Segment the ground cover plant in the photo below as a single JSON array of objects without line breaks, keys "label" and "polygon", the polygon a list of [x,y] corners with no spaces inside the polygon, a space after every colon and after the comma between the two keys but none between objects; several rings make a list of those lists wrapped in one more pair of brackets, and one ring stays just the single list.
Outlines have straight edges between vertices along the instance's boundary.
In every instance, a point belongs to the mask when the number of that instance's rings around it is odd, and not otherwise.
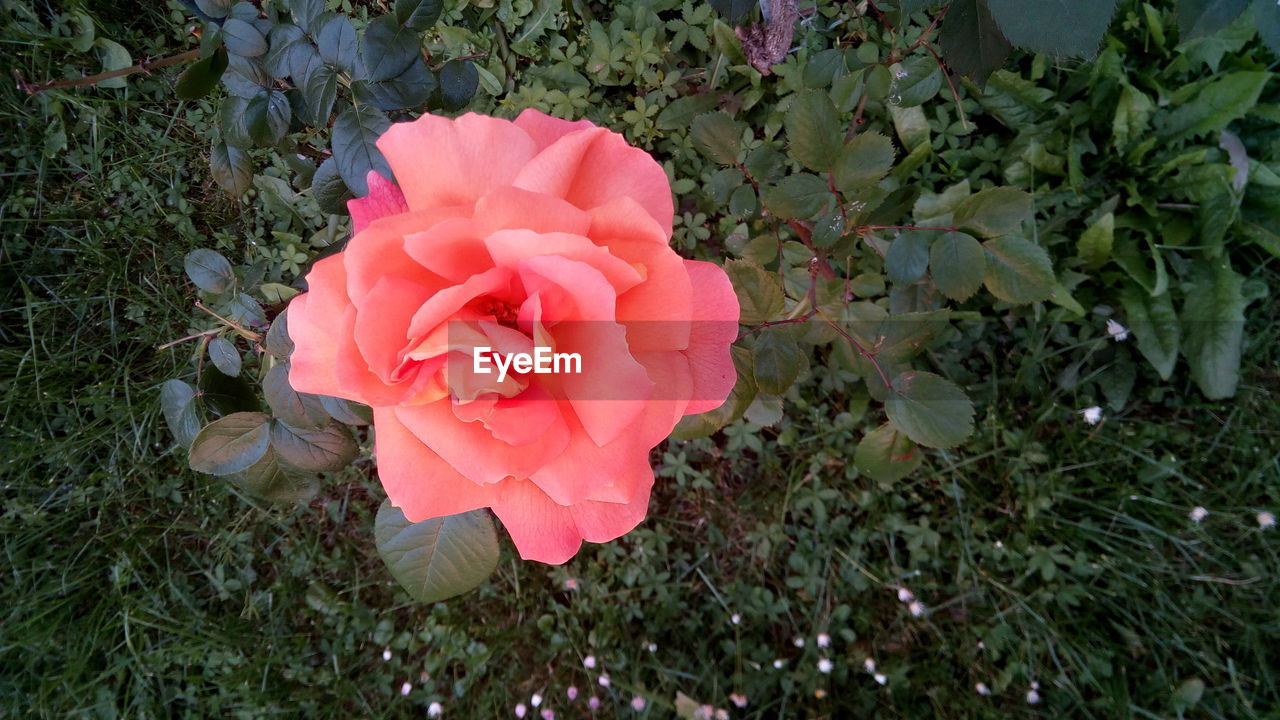
[{"label": "ground cover plant", "polygon": [[[499,2],[445,5],[420,31],[431,83],[475,72],[471,91],[378,110],[478,111],[511,117],[529,107],[614,128],[665,164],[677,199],[676,247],[729,268],[746,314],[735,402],[686,424],[650,457],[659,477],[646,522],[617,542],[588,546],[563,567],[525,563],[504,543],[495,574],[470,595],[439,603],[419,603],[397,585],[376,551],[372,522],[385,496],[373,471],[369,430],[350,417],[349,458],[317,473],[268,486],[192,473],[186,450],[199,427],[255,396],[273,362],[267,329],[316,257],[338,250],[350,226],[331,201],[348,193],[320,169],[351,163],[336,111],[275,124],[270,96],[240,149],[226,119],[245,122],[258,90],[239,86],[174,97],[183,65],[84,89],[4,90],[4,508],[0,523],[6,561],[0,683],[6,715],[400,717],[439,711],[450,717],[601,716],[847,717],[869,715],[969,717],[1272,717],[1277,704],[1275,487],[1280,479],[1275,232],[1280,162],[1273,32],[1263,3],[1120,3],[1096,47],[1033,47],[966,69],[947,37],[964,18],[1000,25],[1002,3],[940,4],[826,4],[800,8],[793,40],[765,75],[738,20],[768,30],[758,10],[677,2],[603,4]],[[207,45],[220,2],[128,9],[13,2],[7,6],[6,61],[27,82],[88,74]],[[973,427],[926,403],[925,424],[894,409],[879,372],[896,379],[908,363],[967,396]],[[268,93],[310,88],[360,107],[359,83],[356,54],[350,73],[271,73]],[[368,37],[369,25],[415,3],[330,3],[337,35]],[[202,285],[200,249],[228,258],[234,293]],[[200,393],[195,418],[165,405],[168,379]],[[831,326],[792,321],[817,308],[873,353],[875,364]],[[941,34],[935,50],[973,78],[940,71],[929,33]],[[197,300],[258,336],[255,341],[194,306]],[[928,322],[887,324],[885,313]]]}]

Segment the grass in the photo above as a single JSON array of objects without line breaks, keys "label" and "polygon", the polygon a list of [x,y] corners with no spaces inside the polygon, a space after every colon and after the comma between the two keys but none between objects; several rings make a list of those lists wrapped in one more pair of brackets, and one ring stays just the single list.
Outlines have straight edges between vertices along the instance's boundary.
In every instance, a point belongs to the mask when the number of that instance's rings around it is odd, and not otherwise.
[{"label": "grass", "polygon": [[[602,699],[601,716],[633,716],[632,697],[648,698],[643,717],[670,717],[678,692],[745,717],[915,717],[1268,718],[1280,707],[1277,534],[1260,528],[1254,515],[1275,508],[1280,474],[1280,305],[1252,311],[1243,389],[1230,403],[1203,403],[1182,378],[1169,385],[1139,379],[1132,403],[1092,429],[1074,412],[1094,399],[1053,385],[1071,343],[1051,320],[1030,321],[1005,342],[977,326],[934,358],[981,401],[976,439],[959,452],[930,452],[914,476],[889,486],[859,476],[849,459],[864,430],[878,422],[835,370],[819,365],[776,429],[739,424],[712,441],[672,442],[654,453],[662,480],[644,525],[618,542],[588,548],[564,568],[518,562],[508,546],[494,579],[475,594],[426,608],[395,588],[373,549],[371,523],[382,493],[363,465],[331,480],[319,498],[305,507],[267,506],[186,468],[159,416],[157,383],[187,371],[184,350],[156,350],[189,330],[193,295],[182,277],[181,255],[211,238],[250,235],[271,224],[256,206],[238,206],[211,192],[191,107],[178,112],[161,77],[119,91],[66,94],[35,102],[6,87],[0,109],[4,131],[0,338],[3,450],[0,545],[7,568],[0,591],[0,715],[7,717],[412,717],[439,700],[450,717],[505,717],[536,692],[563,717],[587,717],[587,695]],[[49,55],[5,41],[30,78],[54,71]],[[145,14],[131,37],[143,48],[167,18]],[[66,123],[68,148],[45,153],[54,115]],[[925,605],[919,618],[897,596],[905,586]],[[1254,276],[1277,288],[1276,272],[1262,265]],[[886,677],[883,687],[863,667],[868,657]],[[1211,512],[1197,525],[1187,515],[1197,505]],[[748,698],[745,710],[731,706],[731,692]]]}]

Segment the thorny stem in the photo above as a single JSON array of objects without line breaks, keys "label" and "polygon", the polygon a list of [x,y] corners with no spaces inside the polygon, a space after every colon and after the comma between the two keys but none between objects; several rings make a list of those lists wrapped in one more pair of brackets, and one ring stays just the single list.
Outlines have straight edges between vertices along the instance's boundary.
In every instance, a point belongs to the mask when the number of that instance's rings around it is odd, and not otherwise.
[{"label": "thorny stem", "polygon": [[50,89],[79,87],[93,85],[108,80],[141,72],[146,72],[197,59],[201,50],[195,49],[153,61],[144,61],[132,66],[74,79],[50,80],[38,83],[27,83],[19,70],[14,71],[17,82],[17,88],[30,94],[34,94]]}]

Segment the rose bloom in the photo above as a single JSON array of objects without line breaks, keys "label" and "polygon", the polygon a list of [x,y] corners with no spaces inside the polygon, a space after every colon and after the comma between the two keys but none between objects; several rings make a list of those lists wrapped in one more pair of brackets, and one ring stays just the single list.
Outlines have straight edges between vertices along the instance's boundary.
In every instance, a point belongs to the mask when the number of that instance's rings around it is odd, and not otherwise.
[{"label": "rose bloom", "polygon": [[[514,122],[470,113],[454,120],[432,115],[393,125],[377,142],[399,185],[371,171],[368,196],[349,202],[354,233],[344,251],[316,262],[307,277],[308,291],[293,299],[287,317],[294,348],[289,379],[295,390],[347,398],[373,407],[378,474],[391,502],[412,522],[489,507],[504,524],[522,558],[557,564],[572,558],[584,540],[605,543],[631,530],[645,517],[654,475],[647,456],[683,416],[709,411],[722,405],[737,379],[729,351],[738,331],[739,305],[726,274],[715,264],[681,259],[669,246],[674,215],[669,183],[660,164],[617,134],[584,121],[569,122],[527,109]],[[531,353],[536,346],[580,355],[580,373],[475,372],[477,346],[502,354]]]}]

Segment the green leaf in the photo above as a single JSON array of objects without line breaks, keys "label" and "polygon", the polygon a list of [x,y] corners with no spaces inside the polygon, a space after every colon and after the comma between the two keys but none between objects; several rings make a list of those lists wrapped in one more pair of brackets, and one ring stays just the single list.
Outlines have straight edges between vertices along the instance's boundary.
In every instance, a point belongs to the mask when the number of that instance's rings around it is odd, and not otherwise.
[{"label": "green leaf", "polygon": [[72,36],[70,40],[71,47],[77,52],[84,53],[92,49],[96,33],[93,18],[82,10],[74,9],[69,12],[69,22],[72,29]]},{"label": "green leaf", "polygon": [[222,337],[215,337],[208,344],[208,354],[215,367],[228,376],[239,376],[241,368],[241,357],[233,343]]},{"label": "green leaf", "polygon": [[1218,260],[1210,267],[1197,268],[1182,308],[1181,317],[1185,339],[1183,349],[1191,371],[1191,376],[1208,399],[1225,399],[1234,395],[1239,381],[1239,369],[1244,336],[1244,310],[1248,303],[1242,292],[1243,279],[1234,272],[1226,260]]},{"label": "green leaf", "polygon": [[891,282],[898,284],[910,284],[922,277],[928,268],[930,257],[930,243],[922,232],[907,231],[900,234],[890,245],[885,257],[885,271]]},{"label": "green leaf", "polygon": [[496,567],[499,557],[496,533],[488,513],[481,510],[411,523],[400,509],[385,500],[376,515],[374,531],[377,549],[392,575],[411,597],[423,603],[434,603],[465,593],[477,587],[489,577]]},{"label": "green leaf", "polygon": [[322,162],[315,172],[312,179],[312,193],[322,211],[326,213],[344,215],[349,213],[346,203],[355,197],[342,178],[338,168],[337,160],[333,157],[329,157]]},{"label": "green leaf", "polygon": [[1011,235],[987,241],[984,245],[987,257],[984,282],[988,290],[998,298],[1007,302],[1023,304],[1050,299],[1053,294],[1056,281],[1049,256],[1044,249],[1023,238]]},{"label": "green leaf", "polygon": [[1186,711],[1195,707],[1201,700],[1206,689],[1206,683],[1199,678],[1193,677],[1181,683],[1173,693],[1172,702],[1175,709],[1180,715]]},{"label": "green leaf", "polygon": [[1183,40],[1209,35],[1225,27],[1244,11],[1250,0],[1177,0],[1177,17],[1179,29]]},{"label": "green leaf", "polygon": [[367,174],[370,170],[376,170],[385,177],[392,178],[393,174],[383,155],[375,145],[377,138],[391,126],[386,117],[370,108],[361,106],[351,106],[341,113],[334,122],[331,142],[335,161],[343,181],[360,198],[368,193]]},{"label": "green leaf", "polygon": [[917,450],[916,445],[903,433],[888,422],[863,436],[855,450],[854,465],[863,473],[880,483],[891,483],[910,475],[921,463],[924,457]]},{"label": "green leaf", "polygon": [[281,22],[271,29],[268,35],[268,41],[269,49],[263,61],[264,67],[274,77],[294,76],[292,57],[295,47],[305,46],[310,52],[315,53],[315,49],[301,29],[295,25]]},{"label": "green leaf", "polygon": [[266,70],[264,59],[250,58],[232,54],[228,56],[228,66],[221,79],[229,94],[243,100],[248,100],[269,91],[273,83],[272,79]]},{"label": "green leaf", "polygon": [[785,127],[791,155],[804,166],[815,171],[825,171],[831,168],[842,146],[842,135],[839,125],[836,110],[828,94],[824,90],[810,89],[794,95],[791,105],[785,117]]},{"label": "green leaf", "polygon": [[831,248],[842,239],[846,226],[846,220],[843,214],[837,211],[827,214],[815,221],[811,236],[811,241],[815,247],[823,249]]},{"label": "green leaf", "polygon": [[233,0],[195,0],[196,5],[199,10],[212,18],[221,18],[226,17],[235,1]]},{"label": "green leaf", "polygon": [[282,461],[297,469],[314,472],[342,470],[355,458],[358,448],[349,431],[342,425],[334,421],[318,428],[308,428],[294,426],[277,418],[270,423],[270,442]]},{"label": "green leaf", "polygon": [[312,22],[324,11],[325,0],[285,0],[285,4],[290,10],[296,24],[303,30],[307,32],[313,32]]},{"label": "green leaf", "polygon": [[698,116],[693,122],[689,136],[697,150],[713,161],[723,165],[737,165],[742,132],[738,124],[727,115],[721,112],[712,112]]},{"label": "green leaf", "polygon": [[190,467],[199,472],[216,475],[228,475],[245,470],[262,458],[269,445],[268,424],[271,420],[270,416],[260,412],[237,412],[214,421],[199,432],[192,443],[189,456]]},{"label": "green leaf", "polygon": [[447,62],[439,69],[439,91],[443,108],[448,111],[457,111],[466,106],[474,95],[478,87],[479,75],[474,63],[470,60],[453,59]]},{"label": "green leaf", "polygon": [[230,97],[224,100],[221,112],[221,120],[225,141],[230,145],[246,149],[253,147],[269,147],[279,142],[287,131],[292,114],[288,99],[281,91],[259,91],[253,98]]},{"label": "green leaf", "polygon": [[315,496],[320,488],[319,480],[313,475],[302,473],[284,466],[275,452],[269,448],[260,460],[242,472],[231,475],[228,479],[238,487],[252,495],[269,501],[280,502],[305,503]]},{"label": "green leaf", "polygon": [[985,275],[986,265],[986,257],[982,245],[970,235],[958,232],[947,232],[933,243],[930,249],[930,265],[934,283],[943,294],[952,300],[963,301],[972,296],[981,285]]},{"label": "green leaf", "polygon": [[352,72],[356,65],[358,53],[358,44],[355,30],[348,18],[344,15],[325,13],[316,18],[311,29],[319,54],[324,62],[347,72]]},{"label": "green leaf", "polygon": [[253,24],[244,20],[232,17],[227,19],[222,26],[225,47],[231,53],[245,57],[255,57],[265,54],[267,50],[266,38]]},{"label": "green leaf", "polygon": [[[1144,286],[1153,297],[1166,293],[1168,285],[1168,274],[1163,257],[1163,253],[1148,235],[1145,239],[1148,251],[1145,255],[1139,248],[1139,242],[1130,236],[1121,238],[1113,247],[1113,257],[1116,262],[1132,279]],[[1152,261],[1147,263],[1148,258]]]},{"label": "green leaf", "polygon": [[230,377],[213,367],[205,368],[199,379],[200,398],[205,406],[216,414],[226,416],[241,412],[257,412],[261,406],[256,389],[242,376]]},{"label": "green leaf", "polygon": [[265,316],[259,303],[246,293],[240,292],[227,303],[225,314],[234,321],[242,325],[252,327],[258,327],[266,324]]},{"label": "green leaf", "polygon": [[776,395],[785,394],[809,365],[808,357],[795,340],[779,330],[770,329],[763,332],[754,348],[754,358],[753,375],[760,392]]},{"label": "green leaf", "polygon": [[984,83],[991,73],[1002,65],[1012,49],[992,16],[985,0],[955,0],[950,6],[942,23],[939,38],[945,60],[953,71],[972,78],[980,84]]},{"label": "green leaf", "polygon": [[774,319],[785,310],[785,297],[781,283],[776,274],[768,272],[758,265],[744,260],[731,260],[725,264],[725,269],[735,290],[740,306],[740,322],[745,325],[757,325]]},{"label": "green leaf", "polygon": [[746,18],[749,13],[757,6],[756,0],[710,0],[711,5],[722,18],[728,23],[736,25]]},{"label": "green leaf", "polygon": [[179,77],[175,86],[175,93],[180,98],[190,100],[198,99],[210,93],[217,85],[228,64],[227,53],[224,48],[218,48],[213,54],[208,57],[196,61],[186,68]]},{"label": "green leaf", "polygon": [[391,14],[375,18],[365,29],[361,58],[368,80],[374,82],[393,78],[404,72],[415,59],[421,57],[420,36],[418,32],[399,24]]},{"label": "green leaf", "polygon": [[341,398],[329,396],[319,396],[325,412],[342,424],[359,426],[372,425],[372,411],[366,406]]},{"label": "green leaf", "polygon": [[721,97],[718,93],[706,92],[678,98],[668,103],[656,118],[655,123],[658,130],[672,130],[690,127],[697,116],[714,110],[720,102]]},{"label": "green leaf", "polygon": [[1078,256],[1094,269],[1098,269],[1110,259],[1114,238],[1114,229],[1115,225],[1113,213],[1109,212],[1101,217],[1084,232],[1077,243]]},{"label": "green leaf", "polygon": [[827,211],[831,205],[834,197],[830,190],[828,183],[818,176],[808,173],[798,173],[784,178],[776,184],[763,188],[763,201],[773,214],[785,219],[806,219],[815,217]]},{"label": "green leaf", "polygon": [[893,387],[885,401],[885,409],[891,423],[913,441],[927,447],[943,448],[955,446],[963,441],[972,433],[974,409],[970,400],[960,388],[940,376],[927,372],[907,371],[893,380]]},{"label": "green leaf", "polygon": [[192,251],[184,257],[184,268],[188,276],[197,287],[209,293],[220,294],[230,291],[235,283],[235,277],[230,263],[219,253],[210,249],[201,248]]},{"label": "green leaf", "polygon": [[219,139],[213,145],[210,156],[210,170],[215,181],[232,197],[239,198],[252,186],[252,170],[250,158],[244,150],[229,146]]},{"label": "green leaf", "polygon": [[968,197],[957,206],[954,214],[953,223],[958,227],[971,230],[983,237],[995,237],[1011,233],[1019,229],[1024,221],[1030,218],[1035,210],[1031,194],[1018,189],[1007,187],[996,187],[984,190]]},{"label": "green leaf", "polygon": [[869,132],[857,135],[847,144],[839,150],[832,172],[832,178],[835,185],[842,193],[849,193],[876,184],[888,174],[893,165],[895,155],[892,143],[889,138],[879,133]]},{"label": "green leaf", "polygon": [[263,350],[280,360],[286,360],[292,352],[294,345],[288,334],[287,324],[288,320],[287,308],[273,319],[262,343]]},{"label": "green leaf", "polygon": [[[900,109],[916,107],[935,97],[943,84],[943,77],[935,59],[929,56],[916,56],[895,64],[889,68],[893,78],[889,92],[889,97],[893,107]],[[911,143],[908,147],[914,147],[916,143]]]},{"label": "green leaf", "polygon": [[161,408],[167,424],[178,444],[185,448],[189,447],[201,428],[201,420],[197,409],[195,388],[185,382],[172,378],[161,385]]},{"label": "green leaf", "polygon": [[[129,51],[123,46],[110,39],[100,37],[95,39],[93,44],[102,63],[103,72],[123,69],[133,66],[133,62]],[[97,83],[97,87],[117,89],[126,87],[126,81],[124,77],[115,77]]]},{"label": "green leaf", "polygon": [[1269,0],[1254,0],[1253,8],[1256,26],[1260,37],[1266,45],[1273,53],[1280,55],[1280,3]]},{"label": "green leaf", "polygon": [[1234,121],[1244,116],[1255,106],[1264,87],[1271,77],[1271,73],[1259,71],[1241,71],[1217,76],[1199,86],[1186,102],[1177,107],[1163,110],[1156,116],[1157,136],[1167,142],[1221,131]]},{"label": "green leaf", "polygon": [[306,112],[304,119],[310,124],[317,127],[327,126],[337,96],[338,78],[337,73],[320,59],[319,55],[312,53],[306,61],[300,75],[294,76],[303,97]]},{"label": "green leaf", "polygon": [[420,33],[430,29],[437,23],[443,8],[441,0],[396,0],[394,7],[394,15],[397,22],[411,30]]},{"label": "green leaf", "polygon": [[406,109],[416,110],[425,105],[438,86],[435,77],[421,60],[415,60],[404,73],[394,78],[378,82],[357,81],[352,84],[357,100],[371,104],[380,110],[387,111]]},{"label": "green leaf", "polygon": [[330,419],[319,396],[306,393],[300,393],[293,389],[288,380],[289,365],[280,364],[271,368],[263,378],[263,391],[265,399],[275,416],[292,426],[305,429],[317,429],[328,423]]},{"label": "green leaf", "polygon": [[1090,59],[1096,55],[1103,36],[1110,25],[1116,6],[1116,0],[1038,0],[1032,3],[1021,0],[987,0],[990,11],[1003,34],[1013,45],[1036,52]]}]

